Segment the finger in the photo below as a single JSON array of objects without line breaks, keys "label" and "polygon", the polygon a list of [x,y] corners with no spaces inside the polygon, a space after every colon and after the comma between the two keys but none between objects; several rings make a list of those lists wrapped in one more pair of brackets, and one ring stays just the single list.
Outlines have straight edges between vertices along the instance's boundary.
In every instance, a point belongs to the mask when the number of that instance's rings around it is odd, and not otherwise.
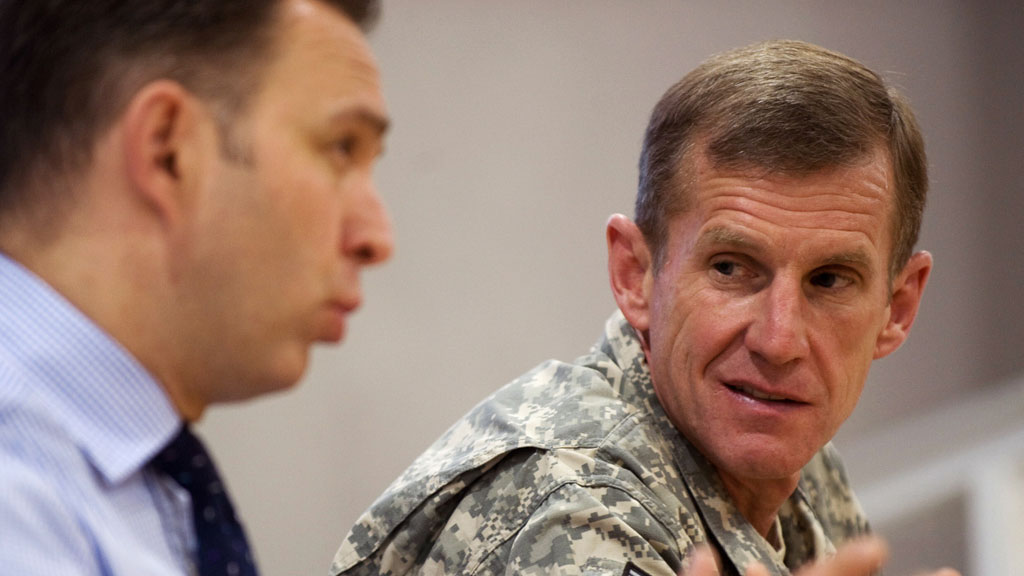
[{"label": "finger", "polygon": [[874,537],[868,537],[851,542],[840,547],[835,556],[798,572],[798,576],[867,576],[877,573],[884,564],[888,556],[888,548],[882,539]]},{"label": "finger", "polygon": [[749,565],[745,573],[745,576],[771,576],[766,567],[759,563],[753,563],[755,564]]},{"label": "finger", "polygon": [[680,573],[680,576],[718,576],[719,572],[711,549],[707,546],[699,546],[691,556],[689,566]]},{"label": "finger", "polygon": [[946,567],[936,571],[929,574],[922,574],[918,576],[961,576],[960,572],[954,569]]}]

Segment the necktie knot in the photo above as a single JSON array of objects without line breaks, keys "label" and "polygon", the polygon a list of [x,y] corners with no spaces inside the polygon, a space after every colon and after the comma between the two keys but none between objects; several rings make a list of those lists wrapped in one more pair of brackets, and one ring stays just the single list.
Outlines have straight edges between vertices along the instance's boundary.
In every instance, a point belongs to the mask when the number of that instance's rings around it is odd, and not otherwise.
[{"label": "necktie knot", "polygon": [[198,566],[200,576],[256,576],[257,574],[243,528],[237,518],[212,459],[199,438],[195,436],[187,425],[183,425],[178,433],[152,461],[152,466],[172,479],[190,494],[192,505],[192,515],[198,543]]}]

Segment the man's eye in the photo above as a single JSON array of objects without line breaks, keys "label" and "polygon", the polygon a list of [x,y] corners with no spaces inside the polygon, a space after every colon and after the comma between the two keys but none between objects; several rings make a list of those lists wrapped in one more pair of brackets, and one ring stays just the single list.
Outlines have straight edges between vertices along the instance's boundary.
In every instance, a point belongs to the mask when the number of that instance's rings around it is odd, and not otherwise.
[{"label": "man's eye", "polygon": [[822,273],[812,276],[811,283],[819,287],[830,288],[834,287],[838,279],[835,273]]},{"label": "man's eye", "polygon": [[734,274],[736,270],[736,263],[729,261],[720,261],[712,264],[712,267],[719,273],[726,276],[730,276]]},{"label": "man's eye", "polygon": [[810,280],[811,284],[818,287],[829,289],[843,288],[852,285],[854,280],[847,276],[833,272],[821,272],[813,275]]},{"label": "man's eye", "polygon": [[339,140],[336,145],[339,152],[348,157],[352,157],[357,150],[358,142],[357,138],[351,136]]}]

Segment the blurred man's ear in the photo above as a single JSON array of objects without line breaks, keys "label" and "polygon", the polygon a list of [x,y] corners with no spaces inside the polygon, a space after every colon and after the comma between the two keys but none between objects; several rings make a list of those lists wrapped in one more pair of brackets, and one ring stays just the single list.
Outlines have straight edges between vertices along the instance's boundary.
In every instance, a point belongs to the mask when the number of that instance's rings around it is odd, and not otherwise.
[{"label": "blurred man's ear", "polygon": [[130,185],[141,201],[168,225],[179,221],[191,200],[188,196],[196,180],[196,170],[202,162],[202,123],[207,122],[200,102],[178,83],[167,80],[158,80],[145,86],[134,95],[119,123],[125,166]]},{"label": "blurred man's ear", "polygon": [[650,322],[650,298],[653,279],[652,256],[643,235],[635,223],[624,215],[616,214],[609,218],[606,227],[609,279],[613,295],[620,309],[628,321],[639,334],[644,335],[649,328]]},{"label": "blurred man's ear", "polygon": [[932,256],[927,252],[914,253],[894,281],[889,308],[890,315],[877,340],[874,357],[879,359],[898,349],[906,339],[916,316],[923,293],[932,268]]}]

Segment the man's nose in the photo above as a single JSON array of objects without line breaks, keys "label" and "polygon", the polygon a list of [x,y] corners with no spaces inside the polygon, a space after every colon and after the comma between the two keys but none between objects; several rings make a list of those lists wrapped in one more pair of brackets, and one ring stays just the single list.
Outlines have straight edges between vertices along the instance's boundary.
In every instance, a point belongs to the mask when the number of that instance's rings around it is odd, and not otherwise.
[{"label": "man's nose", "polygon": [[355,259],[362,265],[371,265],[383,262],[390,258],[394,248],[391,221],[387,210],[378,192],[371,176],[368,175],[353,198],[354,205],[345,211],[347,216],[344,226],[342,252]]},{"label": "man's nose", "polygon": [[759,294],[754,311],[754,318],[745,334],[745,343],[747,348],[773,365],[784,365],[792,361],[806,357],[809,353],[805,314],[806,304],[800,281],[776,277],[772,283]]}]

